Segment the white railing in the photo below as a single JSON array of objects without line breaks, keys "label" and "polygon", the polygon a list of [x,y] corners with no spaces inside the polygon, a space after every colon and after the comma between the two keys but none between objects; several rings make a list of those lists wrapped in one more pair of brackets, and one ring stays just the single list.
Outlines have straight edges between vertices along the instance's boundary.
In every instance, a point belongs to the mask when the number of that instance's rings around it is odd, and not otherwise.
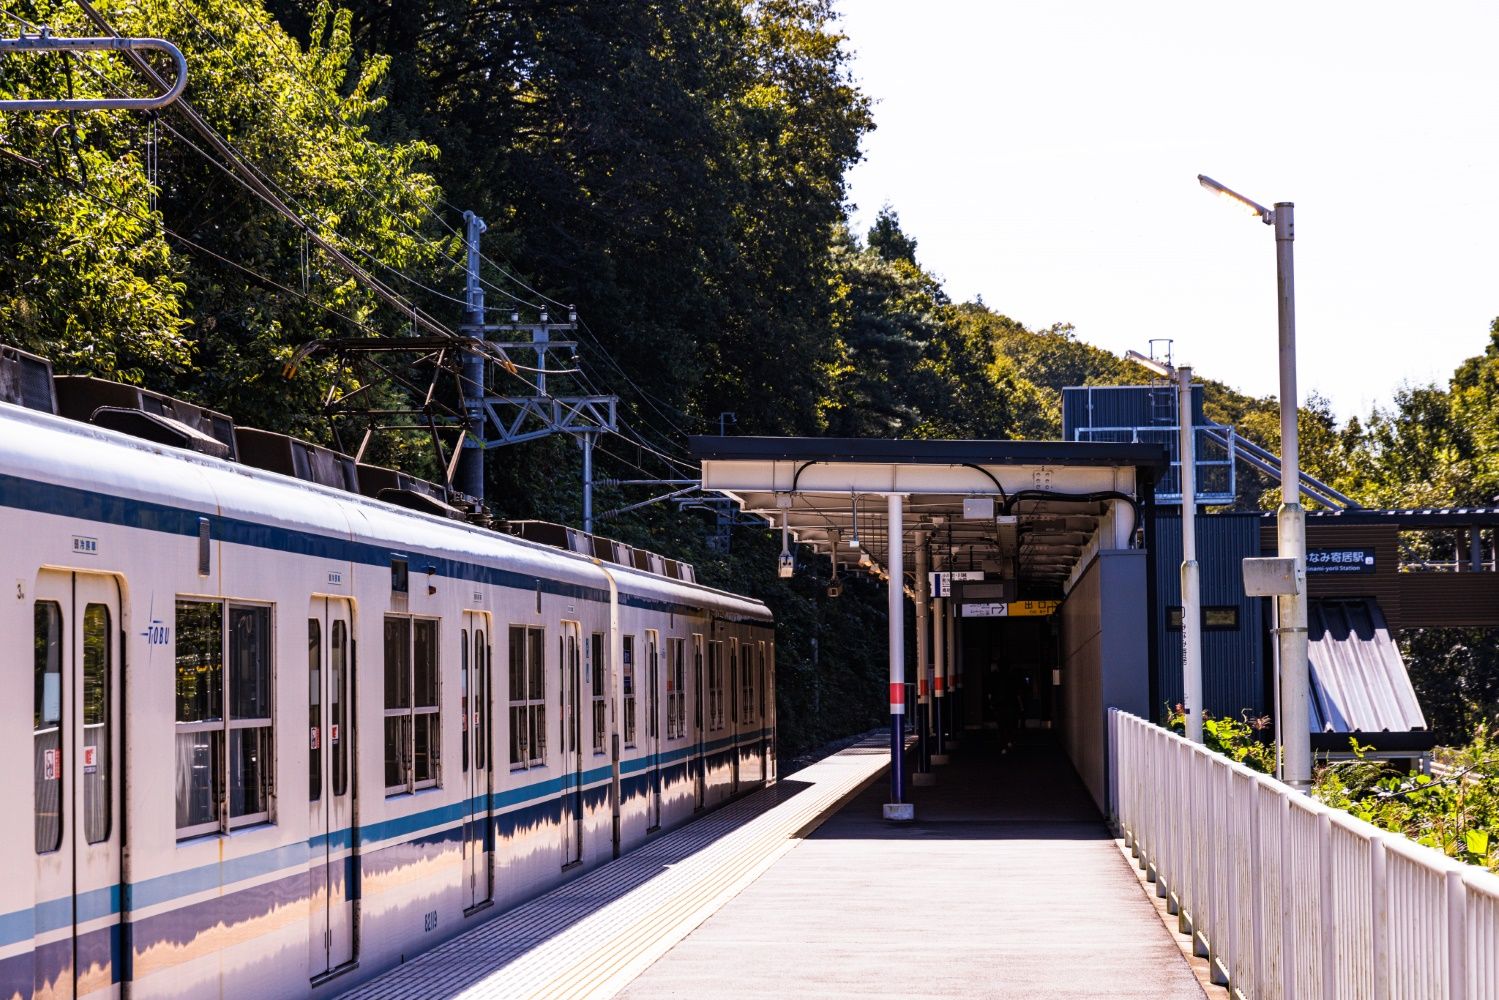
[{"label": "white railing", "polygon": [[1110,709],[1111,811],[1127,845],[1199,954],[1210,959],[1215,980],[1246,1000],[1496,1000],[1499,996],[1499,877],[1325,806],[1279,782],[1139,718]]}]

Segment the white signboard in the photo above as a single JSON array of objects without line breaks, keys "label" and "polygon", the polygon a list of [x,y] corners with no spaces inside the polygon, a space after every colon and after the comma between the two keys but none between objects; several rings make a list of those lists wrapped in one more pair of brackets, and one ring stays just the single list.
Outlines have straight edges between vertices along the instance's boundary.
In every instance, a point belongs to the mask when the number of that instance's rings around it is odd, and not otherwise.
[{"label": "white signboard", "polygon": [[1011,617],[1044,617],[1055,613],[1060,605],[1060,601],[1052,600],[1028,600],[1024,601],[977,603],[962,604],[961,609],[961,616],[971,618]]},{"label": "white signboard", "polygon": [[951,597],[951,582],[981,582],[984,578],[984,572],[980,571],[956,571],[934,572],[929,574],[930,580],[932,597]]}]

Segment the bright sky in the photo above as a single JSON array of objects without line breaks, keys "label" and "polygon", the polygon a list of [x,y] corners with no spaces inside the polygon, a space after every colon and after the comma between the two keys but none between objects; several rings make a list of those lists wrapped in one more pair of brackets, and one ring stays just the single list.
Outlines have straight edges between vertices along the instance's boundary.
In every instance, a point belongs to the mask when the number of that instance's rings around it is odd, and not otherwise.
[{"label": "bright sky", "polygon": [[1265,0],[1260,3],[972,0],[838,0],[858,80],[874,99],[877,125],[850,179],[861,233],[887,200],[919,243],[918,257],[960,301],[981,294],[988,305],[1032,327],[1073,322],[1081,339],[1114,351],[1145,350],[1150,337],[1174,337],[1176,360],[1258,396],[1276,393],[1275,249],[1272,229],[1198,187],[1196,174],[1207,174],[1264,204],[1294,201],[1300,389],[1326,395],[1342,418],[1389,402],[1401,383],[1444,382],[1459,361],[1482,351],[1499,296],[1499,3]]}]

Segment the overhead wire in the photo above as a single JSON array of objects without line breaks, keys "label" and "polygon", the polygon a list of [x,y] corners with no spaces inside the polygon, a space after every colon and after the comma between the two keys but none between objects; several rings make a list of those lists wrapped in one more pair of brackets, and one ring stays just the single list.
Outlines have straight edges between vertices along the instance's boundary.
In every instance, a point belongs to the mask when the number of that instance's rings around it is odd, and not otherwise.
[{"label": "overhead wire", "polygon": [[[258,281],[303,301],[370,334],[378,335],[378,331],[356,318],[343,313],[270,277],[224,255],[162,224],[161,232],[190,248],[253,278]],[[158,221],[93,192],[72,178],[64,176],[46,168],[43,164],[6,147],[0,146],[0,153],[63,185],[72,187],[75,192],[103,206],[150,225],[158,225]]]},{"label": "overhead wire", "polygon": [[[256,171],[262,179],[296,207],[300,213],[310,216],[335,237],[345,242],[349,248],[413,285],[429,293],[461,305],[466,304],[465,300],[436,290],[375,256],[338,232],[335,226],[326,218],[320,218],[268,173],[248,158],[244,157],[246,164]],[[461,273],[467,265],[447,249],[441,240],[435,240],[419,232],[408,223],[398,210],[390,214],[397,225],[419,242],[432,247]],[[207,24],[182,0],[175,0],[178,7],[198,29],[226,54],[233,52],[226,41]],[[274,40],[252,16],[247,19],[286,64],[299,81],[314,87],[318,85],[300,72],[276,45]],[[385,199],[371,191],[359,177],[350,174],[346,178],[376,207],[385,207]],[[239,74],[252,89],[264,93],[264,85],[251,77],[243,64],[236,60],[234,66]],[[438,215],[433,217],[457,237],[462,235]],[[430,205],[414,190],[407,190],[430,211]],[[344,128],[346,123],[340,120],[333,123]],[[322,91],[326,95],[338,100],[337,95]],[[494,289],[508,295],[503,289]],[[525,300],[515,299],[525,304]]]},{"label": "overhead wire", "polygon": [[[239,0],[232,0],[243,14],[242,25],[247,24],[258,33],[292,74],[335,104],[341,103],[342,99],[336,92],[326,88],[299,69],[249,8]],[[464,234],[444,218],[420,192],[413,189],[406,192],[422,205],[430,217],[456,237],[463,238]],[[525,299],[483,278],[482,273],[479,277],[480,283],[517,304],[540,310],[541,304]],[[181,0],[176,1],[202,31],[209,35],[220,48],[227,52],[228,46],[211,27],[203,23]],[[466,270],[466,264],[447,252],[440,241],[433,241],[443,256],[461,270]],[[349,177],[364,195],[377,203],[383,201],[379,196],[369,190],[358,177]],[[418,240],[429,240],[410,226],[400,215],[395,214],[396,223]],[[529,288],[494,262],[489,261],[493,267],[523,287]],[[334,124],[344,127],[348,124],[333,112]],[[246,77],[248,83],[260,90],[259,85]]]},{"label": "overhead wire", "polygon": [[[382,281],[366,271],[303,219],[275,194],[238,150],[200,116],[186,99],[178,99],[171,107],[183,116],[220,156],[246,173],[256,194],[270,207],[300,229],[341,267],[386,303],[411,316],[413,323],[441,336],[457,337],[453,331],[390,288]],[[89,0],[75,0],[99,29],[114,37],[120,36]],[[123,54],[137,70],[160,85],[164,84],[162,78],[139,53],[126,49]]]},{"label": "overhead wire", "polygon": [[[183,102],[183,113],[211,145],[219,146],[229,163],[222,162],[170,124],[162,123],[169,133],[302,230],[305,237],[324,245],[329,238],[314,231],[300,213],[292,213],[278,195],[303,210],[300,200],[264,171],[230,141],[197,116],[190,106]],[[379,331],[255,270],[209,248],[158,222],[165,234],[194,250],[248,275],[263,284],[308,303],[374,336],[380,336]],[[404,315],[447,336],[457,336],[431,316],[423,316],[416,304],[399,302],[399,297],[346,258],[338,262],[381,298],[394,305]],[[667,405],[646,393],[612,356],[586,322],[579,320],[576,325],[585,332],[603,357],[634,391],[636,399],[644,402],[679,435],[688,435],[662,408]],[[330,237],[346,245],[348,249],[423,291],[445,300],[465,304],[463,300],[433,288],[380,259],[341,234],[324,220],[317,221],[327,227]],[[672,466],[696,473],[697,467],[652,445],[640,431],[624,422],[610,433]],[[480,257],[515,284],[546,302],[571,311],[573,307],[539,291],[481,252]],[[593,385],[582,369],[548,370],[507,361],[504,366],[509,370],[558,375],[573,375],[589,386]],[[434,244],[440,254],[455,265],[462,265],[442,244],[420,234],[396,213],[395,220],[416,239]],[[225,51],[229,51],[223,40],[178,0],[179,4],[195,25]],[[460,235],[419,193],[411,192],[436,221],[454,235]],[[519,304],[535,308],[539,306],[481,278],[481,284]],[[153,221],[88,191],[81,191],[86,197],[147,222]],[[102,30],[117,34],[86,0],[80,0],[80,5]],[[263,27],[250,16],[249,20],[295,74],[296,68],[267,35]],[[649,471],[640,465],[604,449],[604,454],[649,476]],[[113,84],[84,60],[78,59],[79,64],[113,89]],[[131,59],[139,71],[154,77],[155,73],[137,56]],[[18,23],[36,30],[36,25],[6,9],[6,14]],[[370,199],[379,200],[358,178],[352,178],[363,194]],[[325,245],[336,261],[341,249]],[[670,435],[654,428],[662,437],[665,448]],[[252,176],[248,181],[237,167],[248,170]],[[38,165],[33,165],[45,174],[61,180]],[[443,205],[456,211],[452,204],[440,198]],[[604,395],[594,386],[594,395]],[[257,190],[257,183],[268,190]]]},{"label": "overhead wire", "polygon": [[[635,394],[678,434],[684,437],[689,436],[662,407],[673,408],[644,391],[605,348],[601,339],[579,318],[575,323],[590,339],[606,362],[618,372]],[[341,98],[304,74],[250,9],[240,0],[232,0],[243,15],[242,25],[248,24],[263,38],[288,70],[336,104]],[[545,294],[527,283],[480,250],[479,257],[522,289],[555,306],[572,311],[574,307]],[[229,51],[228,46],[211,27],[203,23],[181,0],[176,0],[179,6],[197,26],[225,51]],[[365,256],[424,290],[452,301],[466,304],[461,300],[428,287],[366,253]],[[483,278],[481,272],[479,279],[482,285],[505,296],[513,302],[540,310],[539,304],[525,300]],[[462,235],[416,191],[412,195],[423,204],[430,216],[454,235]],[[357,177],[352,179],[364,194],[373,200],[380,200]],[[396,214],[396,221],[417,239],[425,239]],[[438,244],[440,253],[460,268],[466,267]],[[439,197],[441,204],[455,212],[460,211],[449,202]],[[663,442],[671,436],[662,434]],[[258,85],[247,78],[252,87]],[[523,370],[539,370],[517,366]]]},{"label": "overhead wire", "polygon": [[[274,209],[278,206],[229,165],[225,164],[169,123],[163,122],[161,126],[185,145],[223,173]],[[335,231],[331,235],[341,242],[347,243],[351,251],[362,254],[377,264],[394,272],[403,279],[439,296],[464,304],[462,300],[430,288],[413,278],[379,260]],[[524,371],[539,374],[565,375],[574,373],[574,369],[545,370],[538,367],[521,365],[502,355],[495,360],[512,375],[534,390],[537,386],[517,373]],[[78,58],[77,53],[70,53],[81,66],[97,78],[101,84],[114,93],[122,94],[126,93],[86,62]],[[241,159],[257,174],[300,207],[294,196],[287,192],[244,156],[240,154]],[[307,295],[297,293],[285,286],[266,278],[264,280],[305,300],[327,309]],[[415,324],[419,315],[418,307],[412,304],[400,308],[402,316],[410,316]],[[316,239],[316,235],[306,225],[305,220],[296,219],[305,234]],[[440,335],[458,339],[459,335],[444,327],[438,331]],[[361,329],[375,336],[384,336],[381,332],[361,323]],[[186,242],[187,238],[173,232],[173,236]],[[233,144],[220,137],[223,142],[233,148]],[[259,274],[247,268],[241,268],[252,274]],[[330,309],[336,315],[342,315]]]}]

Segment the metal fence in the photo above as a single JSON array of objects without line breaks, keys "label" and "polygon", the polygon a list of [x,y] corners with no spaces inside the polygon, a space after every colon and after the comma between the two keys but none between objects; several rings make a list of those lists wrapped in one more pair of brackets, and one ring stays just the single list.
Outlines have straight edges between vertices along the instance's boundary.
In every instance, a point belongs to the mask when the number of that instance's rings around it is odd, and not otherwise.
[{"label": "metal fence", "polygon": [[1325,806],[1279,782],[1139,718],[1110,709],[1111,810],[1129,848],[1199,954],[1210,959],[1215,980],[1246,1000],[1496,1000],[1499,996],[1499,877]]}]

